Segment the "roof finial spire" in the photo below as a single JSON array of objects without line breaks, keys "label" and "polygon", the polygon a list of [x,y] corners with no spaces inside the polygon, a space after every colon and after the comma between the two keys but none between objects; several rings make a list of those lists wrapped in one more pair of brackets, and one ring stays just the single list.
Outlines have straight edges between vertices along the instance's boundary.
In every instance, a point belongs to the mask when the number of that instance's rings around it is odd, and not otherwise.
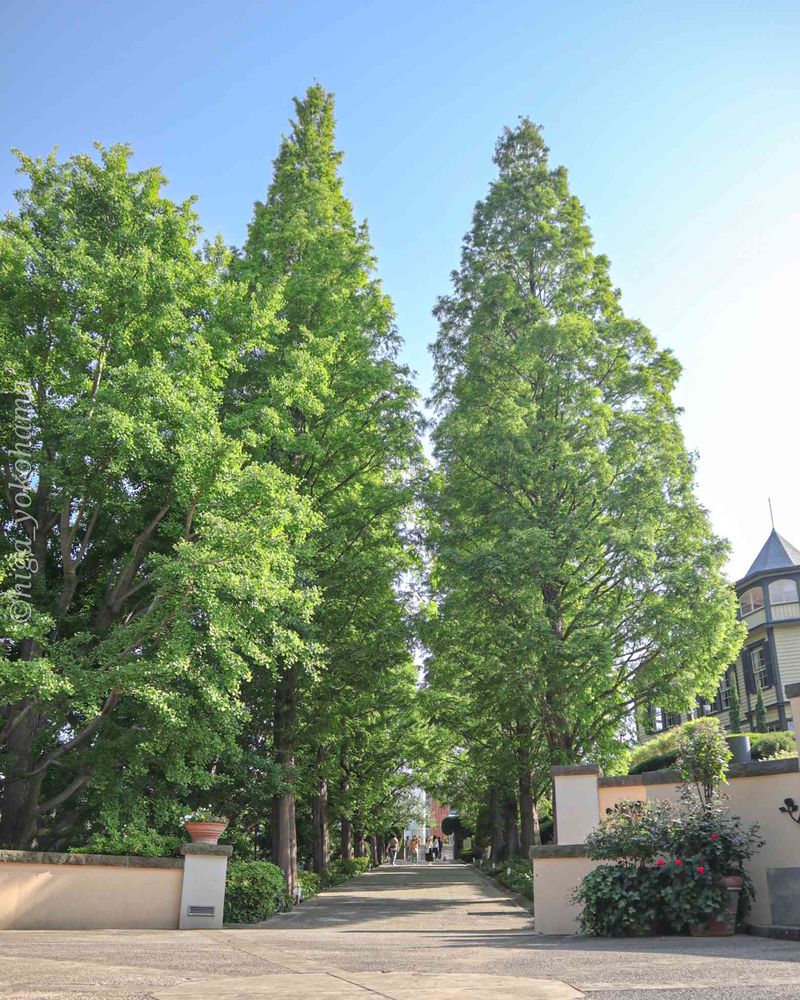
[{"label": "roof finial spire", "polygon": [[771,498],[768,497],[768,502],[770,514],[772,529],[775,530],[774,518],[773,509],[771,501]]}]

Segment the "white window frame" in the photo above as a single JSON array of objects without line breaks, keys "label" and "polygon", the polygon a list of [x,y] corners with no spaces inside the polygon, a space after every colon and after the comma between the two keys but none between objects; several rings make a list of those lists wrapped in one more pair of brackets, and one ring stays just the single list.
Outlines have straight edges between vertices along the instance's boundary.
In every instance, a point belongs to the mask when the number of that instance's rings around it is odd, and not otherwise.
[{"label": "white window frame", "polygon": [[[740,612],[743,617],[764,609],[765,604],[763,591],[763,587],[752,587],[743,593],[739,600]],[[753,603],[752,595],[759,595],[760,603],[758,604]],[[745,605],[745,598],[749,598],[749,607]]]},{"label": "white window frame", "polygon": [[[797,582],[789,578],[782,578],[782,579],[771,582],[768,587],[770,604],[774,606],[785,604],[798,603],[799,600]],[[773,589],[779,584],[787,584],[794,588],[794,594],[790,597],[783,596],[777,599],[773,596]]]},{"label": "white window frame", "polygon": [[750,651],[750,658],[754,681],[757,690],[764,690],[769,686],[767,683],[768,678],[766,661],[764,654],[764,647],[760,645]]}]

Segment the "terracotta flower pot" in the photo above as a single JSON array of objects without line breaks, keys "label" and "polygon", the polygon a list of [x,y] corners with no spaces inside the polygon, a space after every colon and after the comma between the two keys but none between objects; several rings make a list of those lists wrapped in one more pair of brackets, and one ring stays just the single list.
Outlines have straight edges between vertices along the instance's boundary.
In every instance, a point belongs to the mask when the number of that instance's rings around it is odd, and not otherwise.
[{"label": "terracotta flower pot", "polygon": [[743,881],[740,876],[728,875],[722,877],[722,881],[728,891],[729,907],[729,913],[722,921],[716,916],[709,917],[706,923],[695,925],[690,928],[691,936],[703,937],[708,936],[732,936],[735,932],[738,907],[739,893],[742,887]]},{"label": "terracotta flower pot", "polygon": [[184,826],[190,836],[193,843],[217,844],[221,835],[226,829],[228,825],[226,821],[187,821]]}]

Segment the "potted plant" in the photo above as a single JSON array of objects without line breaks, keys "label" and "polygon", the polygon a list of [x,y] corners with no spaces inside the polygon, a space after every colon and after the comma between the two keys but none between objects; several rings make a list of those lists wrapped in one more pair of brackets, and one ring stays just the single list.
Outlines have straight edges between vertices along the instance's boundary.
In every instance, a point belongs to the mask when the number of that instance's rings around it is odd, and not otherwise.
[{"label": "potted plant", "polygon": [[184,827],[189,834],[193,843],[217,844],[221,835],[226,829],[228,825],[227,818],[218,816],[210,808],[201,808],[184,817]]},{"label": "potted plant", "polygon": [[729,814],[719,790],[731,758],[731,751],[719,730],[710,726],[694,730],[684,742],[679,760],[683,785],[681,793],[681,819],[675,824],[670,840],[673,855],[687,860],[683,878],[697,902],[699,919],[690,920],[689,931],[694,936],[732,935],[735,931],[738,911],[746,907],[753,895],[752,884],[743,864],[763,846],[756,823],[748,829],[743,826],[740,818]]}]

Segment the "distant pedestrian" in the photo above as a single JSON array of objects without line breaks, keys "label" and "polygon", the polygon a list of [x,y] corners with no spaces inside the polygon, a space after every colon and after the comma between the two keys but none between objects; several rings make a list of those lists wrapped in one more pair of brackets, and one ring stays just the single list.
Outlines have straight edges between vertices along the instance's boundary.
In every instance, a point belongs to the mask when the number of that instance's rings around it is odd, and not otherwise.
[{"label": "distant pedestrian", "polygon": [[415,835],[409,840],[409,850],[411,863],[415,865],[418,863],[418,856],[420,841],[418,837]]},{"label": "distant pedestrian", "polygon": [[399,848],[399,839],[393,834],[390,839],[387,846],[390,861],[392,866],[396,865],[396,860]]},{"label": "distant pedestrian", "polygon": [[426,862],[430,865],[433,861],[434,856],[433,849],[433,837],[427,837],[425,846],[426,848],[425,858]]}]

